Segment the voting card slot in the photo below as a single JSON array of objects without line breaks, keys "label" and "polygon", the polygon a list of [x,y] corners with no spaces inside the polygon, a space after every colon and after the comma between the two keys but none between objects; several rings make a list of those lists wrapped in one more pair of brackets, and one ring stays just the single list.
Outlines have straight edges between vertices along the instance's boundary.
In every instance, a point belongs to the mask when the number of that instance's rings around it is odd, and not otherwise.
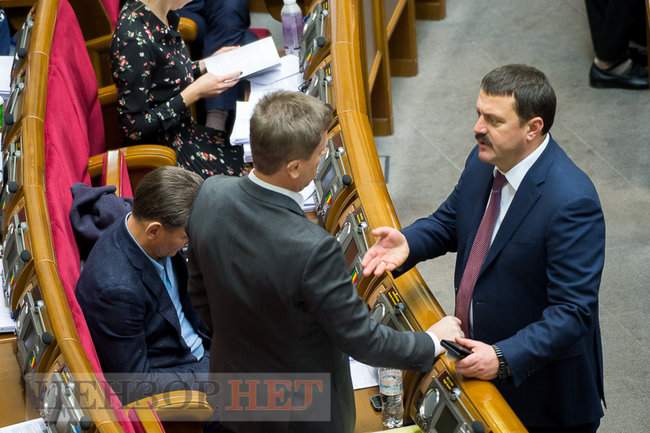
[{"label": "voting card slot", "polygon": [[305,22],[303,30],[303,37],[300,52],[300,61],[301,69],[307,77],[313,68],[313,65],[318,64],[325,56],[330,45],[330,15],[329,6],[327,0],[315,5],[311,12],[305,18]]},{"label": "voting card slot", "polygon": [[344,159],[346,156],[340,132],[328,140],[326,151],[320,161],[315,180],[316,194],[318,205],[316,214],[324,226],[326,223],[329,211],[345,190],[353,188],[353,179],[349,174]]},{"label": "voting card slot", "polygon": [[25,74],[21,73],[12,84],[11,92],[8,100],[5,104],[4,121],[5,126],[12,126],[20,121],[22,114],[22,102],[24,94],[25,84]]},{"label": "voting card slot", "polygon": [[345,263],[353,285],[357,292],[361,291],[363,281],[362,268],[361,264],[364,256],[368,249],[367,238],[366,240],[368,226],[363,213],[362,209],[357,209],[349,214],[336,236],[337,241],[339,242],[343,251]]},{"label": "voting card slot", "polygon": [[3,149],[2,154],[3,170],[2,189],[0,193],[0,207],[6,211],[8,205],[20,190],[22,182],[22,166],[21,162],[22,154],[22,137],[19,133],[16,138],[8,143]]},{"label": "voting card slot", "polygon": [[384,282],[376,289],[377,291],[374,295],[369,297],[371,310],[370,314],[373,319],[380,323],[391,327],[400,331],[415,331],[408,316],[408,309],[397,291],[392,287],[388,287]]},{"label": "voting card slot", "polygon": [[73,432],[78,433],[89,430],[94,426],[91,418],[84,413],[80,405],[79,392],[67,367],[64,367],[61,371],[53,373],[43,392],[43,398],[41,411],[41,415],[45,422],[48,428],[48,433],[66,433]]},{"label": "voting card slot", "polygon": [[474,419],[461,399],[462,392],[449,372],[445,370],[437,376],[424,377],[425,381],[430,381],[421,395],[416,400],[413,419],[423,432],[430,433],[472,433],[485,432],[486,430],[482,422]]},{"label": "voting card slot", "polygon": [[12,293],[25,283],[22,277],[26,267],[32,260],[32,255],[30,249],[29,231],[24,207],[20,206],[10,217],[5,232],[5,236],[2,248],[2,253],[3,267],[5,274],[3,292],[8,305],[11,305]]},{"label": "voting card slot", "polygon": [[306,94],[314,97],[331,106],[335,110],[335,99],[333,93],[333,78],[331,65],[329,63],[325,63],[322,67],[316,70],[310,78],[304,81],[300,88],[301,91]]},{"label": "voting card slot", "polygon": [[55,338],[49,327],[45,314],[46,306],[40,295],[39,287],[35,285],[22,296],[15,313],[16,321],[16,332],[17,358],[25,381],[26,389],[31,391],[36,397],[39,389],[39,376],[35,374],[44,370],[55,345]]}]

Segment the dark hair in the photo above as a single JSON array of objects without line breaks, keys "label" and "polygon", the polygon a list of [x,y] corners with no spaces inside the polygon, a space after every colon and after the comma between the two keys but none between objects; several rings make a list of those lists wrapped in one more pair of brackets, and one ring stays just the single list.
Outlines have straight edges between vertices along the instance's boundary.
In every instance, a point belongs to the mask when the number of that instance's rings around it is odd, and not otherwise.
[{"label": "dark hair", "polygon": [[542,118],[544,122],[542,133],[547,133],[553,124],[556,110],[556,95],[545,74],[534,67],[518,64],[511,64],[496,68],[482,78],[481,87],[484,93],[490,96],[514,96],[515,101],[514,108],[522,123],[538,116]]},{"label": "dark hair", "polygon": [[322,134],[326,132],[332,120],[332,108],[313,97],[297,92],[277,91],[262,98],[257,104],[250,122],[250,141],[254,167],[261,172],[268,175],[276,173],[284,163],[295,159],[308,160],[322,139]]},{"label": "dark hair", "polygon": [[169,166],[164,166],[147,173],[141,180],[135,192],[133,214],[138,220],[147,221],[156,221],[169,228],[177,228],[185,226],[189,217],[194,200],[203,181],[199,175],[179,167]]}]

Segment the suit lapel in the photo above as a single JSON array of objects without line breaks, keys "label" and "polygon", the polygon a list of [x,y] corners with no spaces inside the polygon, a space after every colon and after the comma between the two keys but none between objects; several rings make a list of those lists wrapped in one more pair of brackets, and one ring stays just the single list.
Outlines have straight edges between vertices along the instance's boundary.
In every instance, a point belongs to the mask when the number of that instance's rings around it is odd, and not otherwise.
[{"label": "suit lapel", "polygon": [[152,264],[147,264],[150,266],[145,266],[142,271],[142,279],[143,283],[158,302],[158,312],[172,325],[179,335],[181,335],[181,331],[177,313],[169,295],[163,283],[158,275],[155,271]]},{"label": "suit lapel", "polygon": [[551,139],[545,150],[525,176],[516,193],[500,226],[496,236],[488,252],[478,277],[487,269],[507,243],[542,194],[542,190],[541,186],[551,165],[555,152],[557,148],[557,144]]},{"label": "suit lapel", "polygon": [[122,223],[117,235],[122,238],[118,241],[118,245],[124,245],[124,251],[132,265],[139,270],[143,284],[146,287],[153,299],[157,300],[158,307],[158,311],[174,328],[180,334],[180,324],[174,307],[170,297],[155,269],[149,259],[137,244],[131,236],[125,224]]},{"label": "suit lapel", "polygon": [[484,214],[490,192],[493,172],[493,166],[489,165],[485,165],[481,172],[479,172],[472,178],[476,179],[475,189],[469,193],[473,199],[470,210],[471,214],[468,220],[469,228],[468,235],[465,240],[464,251],[462,262],[462,269],[464,269],[470,253],[479,225]]}]

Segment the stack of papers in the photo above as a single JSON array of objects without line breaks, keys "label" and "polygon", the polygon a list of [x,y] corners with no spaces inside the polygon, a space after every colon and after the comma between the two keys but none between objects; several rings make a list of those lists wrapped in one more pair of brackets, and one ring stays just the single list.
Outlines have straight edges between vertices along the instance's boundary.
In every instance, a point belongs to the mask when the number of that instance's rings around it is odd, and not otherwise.
[{"label": "stack of papers", "polygon": [[262,73],[250,78],[251,86],[251,93],[249,100],[258,100],[266,94],[279,90],[298,91],[299,87],[302,83],[302,73],[300,72],[299,59],[296,55],[286,55],[280,59],[280,63],[276,66]]},{"label": "stack of papers", "polygon": [[244,161],[248,163],[252,162],[252,156],[250,148],[250,119],[253,113],[255,102],[243,101],[237,101],[236,106],[236,117],[230,137],[230,141],[231,145],[239,145],[244,147]]},{"label": "stack of papers", "polygon": [[0,433],[42,433],[48,431],[47,427],[43,418],[38,418],[12,425],[6,427],[0,428]]},{"label": "stack of papers", "polygon": [[374,367],[364,364],[350,357],[349,360],[351,377],[354,390],[372,387],[379,385],[378,376],[378,369]]},{"label": "stack of papers", "polygon": [[[3,290],[0,289],[0,333],[11,333],[15,332],[15,322],[11,316],[11,311],[6,302],[7,302],[4,295]],[[4,272],[2,262],[0,259],[0,288],[4,288]]]},{"label": "stack of papers", "polygon": [[236,108],[236,115],[232,133],[231,132],[230,141],[231,145],[240,145],[244,147],[244,162],[252,162],[252,156],[250,148],[250,122],[255,106],[259,100],[267,94],[279,90],[298,91],[302,76],[299,69],[299,64],[298,57],[292,55],[288,55],[280,59],[277,65],[269,69],[250,78],[251,90],[248,101],[237,101]]},{"label": "stack of papers", "polygon": [[278,65],[281,61],[272,38],[268,37],[230,51],[209,57],[204,60],[207,72],[219,76],[231,74],[235,72],[241,72],[240,78],[244,78]]},{"label": "stack of papers", "polygon": [[317,206],[316,197],[316,190],[314,180],[300,192],[304,200],[303,205],[303,211],[307,212],[311,212],[315,210]]}]

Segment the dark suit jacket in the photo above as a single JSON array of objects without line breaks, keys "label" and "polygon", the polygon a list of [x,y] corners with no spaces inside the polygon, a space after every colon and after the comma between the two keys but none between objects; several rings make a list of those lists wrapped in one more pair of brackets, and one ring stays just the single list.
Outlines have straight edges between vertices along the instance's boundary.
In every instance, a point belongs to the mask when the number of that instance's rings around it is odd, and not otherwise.
[{"label": "dark suit jacket", "polygon": [[357,295],[346,272],[342,251],[337,241],[321,227],[307,220],[298,205],[287,196],[261,188],[247,178],[229,178],[216,176],[205,181],[196,199],[189,223],[190,249],[190,296],[195,307],[213,330],[211,372],[287,372],[294,373],[321,372],[331,374],[331,422],[315,423],[225,423],[226,427],[236,432],[353,432],[355,418],[355,408],[347,355],[368,364],[406,369],[429,370],[434,360],[434,344],[426,333],[399,332],[370,320],[367,307]]},{"label": "dark suit jacket", "polygon": [[[138,373],[138,382],[151,381],[153,386],[149,389],[128,390],[108,377],[118,395],[125,401],[133,401],[144,396],[162,391],[175,377],[164,373],[190,370],[196,361],[182,337],[178,316],[164,285],[152,264],[131,237],[124,223],[124,219],[120,218],[97,241],[83,267],[76,289],[77,298],[86,318],[102,368],[105,373]],[[203,340],[206,352],[209,348],[209,338],[207,330],[191,306],[187,290],[187,271],[184,258],[177,254],[173,260],[181,302],[185,316]]]},{"label": "dark suit jacket", "polygon": [[[605,242],[605,226],[599,199],[592,182],[569,158],[553,139],[523,179],[482,266],[473,294],[473,339],[500,346],[512,370],[512,379],[495,383],[526,426],[566,426],[596,421],[602,416],[603,382],[602,353],[598,309],[598,294],[604,260]],[[410,248],[410,256],[399,271],[405,271],[420,261],[457,250],[454,284],[458,287],[489,196],[493,166],[480,161],[474,148],[453,192],[433,215],[418,220],[403,230]]]}]

